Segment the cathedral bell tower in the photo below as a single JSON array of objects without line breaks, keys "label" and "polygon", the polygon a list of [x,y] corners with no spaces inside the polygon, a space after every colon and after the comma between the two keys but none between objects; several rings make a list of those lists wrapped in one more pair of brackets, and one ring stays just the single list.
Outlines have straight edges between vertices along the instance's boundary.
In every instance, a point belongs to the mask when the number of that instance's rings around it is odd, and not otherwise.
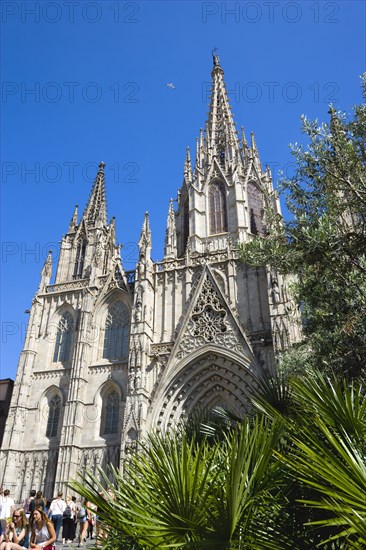
[{"label": "cathedral bell tower", "polygon": [[179,197],[179,206],[176,217],[178,256],[182,257],[188,248],[191,252],[202,253],[211,249],[226,249],[228,240],[233,244],[248,240],[254,235],[263,235],[265,231],[265,192],[273,191],[271,176],[268,169],[263,172],[253,133],[250,146],[248,146],[243,128],[240,139],[236,129],[224,80],[224,72],[216,54],[212,74],[212,86],[208,119],[205,126],[205,131],[201,130],[197,140],[195,169],[192,171],[189,149],[187,153],[184,170],[184,181]]},{"label": "cathedral bell tower", "polygon": [[88,203],[79,223],[78,221],[78,206],[76,206],[66,235],[62,238],[60,254],[55,284],[60,284],[68,281],[86,278],[93,279],[107,273],[110,269],[117,251],[115,243],[115,225],[114,220],[107,226],[107,215],[105,189],[104,162],[101,161]]},{"label": "cathedral bell tower", "polygon": [[99,167],[89,200],[79,222],[76,206],[66,234],[62,239],[55,280],[51,285],[53,262],[50,252],[43,266],[39,288],[33,300],[24,348],[20,358],[1,454],[2,485],[10,488],[18,502],[34,487],[41,488],[47,497],[52,497],[56,491],[65,489],[69,479],[75,478],[80,468],[89,468],[95,471],[98,465],[119,464],[121,439],[128,373],[128,356],[132,301],[132,290],[121,262],[120,248],[116,243],[116,231],[114,217],[108,225],[105,192],[104,162]]},{"label": "cathedral bell tower", "polygon": [[150,397],[140,419],[145,428],[168,429],[190,415],[196,407],[212,408],[218,404],[240,416],[248,412],[250,387],[257,376],[275,369],[276,354],[300,337],[299,316],[287,292],[288,280],[269,268],[251,268],[241,262],[239,244],[267,234],[266,215],[269,200],[273,201],[271,207],[280,215],[279,201],[274,198],[272,179],[269,169],[263,170],[253,132],[248,145],[243,128],[240,137],[237,132],[224,80],[224,72],[217,54],[213,57],[212,82],[208,119],[197,140],[195,162],[193,168],[189,147],[185,156],[182,187],[178,192],[176,211],[172,198],[169,203],[163,260],[154,264],[151,287],[154,291],[154,327],[146,358],[146,387]]}]

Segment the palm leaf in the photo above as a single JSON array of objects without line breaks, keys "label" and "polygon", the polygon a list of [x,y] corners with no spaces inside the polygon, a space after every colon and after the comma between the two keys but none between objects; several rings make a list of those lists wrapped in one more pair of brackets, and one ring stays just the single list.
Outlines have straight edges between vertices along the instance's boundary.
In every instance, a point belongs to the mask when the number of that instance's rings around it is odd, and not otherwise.
[{"label": "palm leaf", "polygon": [[294,448],[287,456],[282,454],[282,459],[292,470],[301,482],[315,491],[315,497],[308,499],[300,499],[301,503],[314,509],[325,512],[320,519],[308,522],[311,525],[329,527],[332,535],[322,542],[344,539],[357,548],[358,540],[363,541],[360,548],[366,539],[366,485],[365,432],[361,421],[364,417],[365,396],[357,383],[338,382],[317,376],[312,380],[293,381],[297,402],[303,405],[304,412],[302,422],[297,423],[297,433],[293,438]]}]

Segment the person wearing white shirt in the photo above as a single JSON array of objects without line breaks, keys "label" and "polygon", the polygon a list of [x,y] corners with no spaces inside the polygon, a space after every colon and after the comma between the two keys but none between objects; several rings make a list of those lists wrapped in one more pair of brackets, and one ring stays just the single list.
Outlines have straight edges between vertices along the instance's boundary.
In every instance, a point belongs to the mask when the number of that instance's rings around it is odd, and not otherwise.
[{"label": "person wearing white shirt", "polygon": [[14,499],[9,496],[11,492],[7,489],[5,489],[3,494],[0,498],[0,516],[1,526],[4,530],[6,523],[6,518],[11,517],[14,510]]},{"label": "person wearing white shirt", "polygon": [[66,502],[62,499],[63,493],[59,492],[57,496],[51,503],[49,511],[52,521],[54,525],[56,536],[56,541],[58,540],[59,532],[62,524],[63,518],[63,513],[66,507]]}]

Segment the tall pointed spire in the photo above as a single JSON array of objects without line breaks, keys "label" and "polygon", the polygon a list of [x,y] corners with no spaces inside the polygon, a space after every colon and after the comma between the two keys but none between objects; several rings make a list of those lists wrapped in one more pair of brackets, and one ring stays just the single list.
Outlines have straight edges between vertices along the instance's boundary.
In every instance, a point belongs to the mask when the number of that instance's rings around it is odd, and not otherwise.
[{"label": "tall pointed spire", "polygon": [[261,164],[258,151],[254,134],[254,132],[251,132],[251,149],[254,162],[258,170],[261,172],[262,170]]},{"label": "tall pointed spire", "polygon": [[151,249],[151,233],[149,220],[149,216],[148,212],[145,212],[143,225],[139,241],[140,257],[142,252],[145,257],[147,256],[146,251]]},{"label": "tall pointed spire", "polygon": [[197,142],[196,155],[195,178],[199,184],[200,178],[199,170],[203,167],[209,168],[214,158],[225,170],[232,169],[241,157],[240,142],[237,133],[224,80],[224,72],[221,66],[219,58],[215,48],[212,52],[213,59],[212,84],[208,117],[205,127],[205,134],[201,129],[199,139]]},{"label": "tall pointed spire", "polygon": [[76,205],[74,211],[73,215],[71,219],[68,231],[68,233],[70,233],[74,232],[78,224],[78,205]]},{"label": "tall pointed spire", "polygon": [[186,182],[187,183],[191,183],[192,179],[192,169],[190,152],[190,148],[188,146],[186,149],[186,156],[184,166],[184,178]]},{"label": "tall pointed spire", "polygon": [[224,80],[224,73],[218,57],[215,53],[214,58],[214,66],[211,74],[212,78],[212,89],[207,130],[208,145],[217,156],[222,163],[234,160],[240,149],[236,129]]},{"label": "tall pointed spire", "polygon": [[171,258],[177,258],[177,237],[176,230],[175,213],[173,204],[173,200],[171,197],[170,201],[167,220],[167,226],[165,240],[165,252],[164,256],[166,259]]},{"label": "tall pointed spire", "polygon": [[46,259],[43,266],[41,273],[41,279],[40,284],[38,290],[38,292],[44,292],[46,288],[47,285],[49,285],[51,277],[52,277],[52,250],[50,250]]},{"label": "tall pointed spire", "polygon": [[104,172],[105,162],[100,162],[98,171],[89,200],[83,215],[83,218],[86,224],[90,227],[94,227],[97,225],[106,225],[107,223],[106,201]]}]

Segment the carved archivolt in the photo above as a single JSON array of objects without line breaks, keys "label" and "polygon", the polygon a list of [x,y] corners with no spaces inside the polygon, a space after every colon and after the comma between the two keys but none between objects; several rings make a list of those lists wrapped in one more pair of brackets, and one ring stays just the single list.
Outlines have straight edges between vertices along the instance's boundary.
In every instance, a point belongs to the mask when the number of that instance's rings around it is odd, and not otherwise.
[{"label": "carved archivolt", "polygon": [[158,400],[155,406],[155,412],[151,416],[153,425],[165,430],[175,426],[184,418],[188,417],[196,407],[211,408],[219,403],[225,403],[227,408],[240,416],[244,416],[250,408],[249,396],[252,392],[249,385],[253,382],[250,370],[226,357],[211,353],[203,356],[182,369],[167,387],[163,398]]}]

